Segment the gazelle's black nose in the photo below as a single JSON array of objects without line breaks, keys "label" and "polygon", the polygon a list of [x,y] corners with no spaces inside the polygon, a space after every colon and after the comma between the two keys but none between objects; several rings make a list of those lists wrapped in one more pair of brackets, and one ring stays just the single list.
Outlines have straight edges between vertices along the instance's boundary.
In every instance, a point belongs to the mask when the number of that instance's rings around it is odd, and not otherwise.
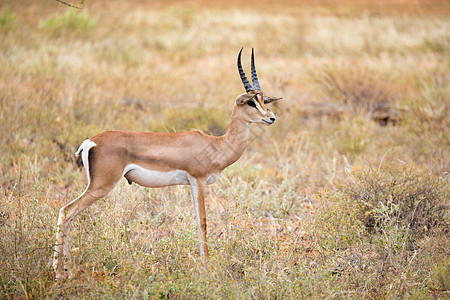
[{"label": "gazelle's black nose", "polygon": [[277,120],[275,118],[271,117],[270,119],[273,123]]}]

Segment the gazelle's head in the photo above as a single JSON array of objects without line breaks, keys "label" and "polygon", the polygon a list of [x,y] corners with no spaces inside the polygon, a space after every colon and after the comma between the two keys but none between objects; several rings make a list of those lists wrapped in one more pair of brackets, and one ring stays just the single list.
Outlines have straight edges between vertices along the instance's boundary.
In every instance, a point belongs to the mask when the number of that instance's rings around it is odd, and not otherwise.
[{"label": "gazelle's head", "polygon": [[241,59],[242,47],[238,55],[237,64],[239,73],[246,92],[246,93],[239,95],[236,99],[236,110],[239,110],[242,119],[251,123],[260,123],[266,125],[272,125],[276,120],[275,114],[264,105],[283,99],[280,97],[269,97],[265,96],[259,84],[254,61],[254,52],[252,48],[251,65],[252,85],[248,80],[242,68]]}]

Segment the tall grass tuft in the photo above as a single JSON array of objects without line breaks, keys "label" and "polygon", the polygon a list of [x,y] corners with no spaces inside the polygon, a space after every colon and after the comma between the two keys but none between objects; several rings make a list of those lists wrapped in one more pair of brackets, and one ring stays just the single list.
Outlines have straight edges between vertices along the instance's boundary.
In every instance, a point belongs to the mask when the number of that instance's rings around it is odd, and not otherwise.
[{"label": "tall grass tuft", "polygon": [[317,86],[331,102],[336,102],[344,106],[345,110],[352,114],[363,114],[376,121],[384,125],[395,120],[396,117],[392,107],[398,96],[387,78],[379,73],[362,66],[352,64],[351,66],[334,65],[328,65],[313,74],[312,77]]}]

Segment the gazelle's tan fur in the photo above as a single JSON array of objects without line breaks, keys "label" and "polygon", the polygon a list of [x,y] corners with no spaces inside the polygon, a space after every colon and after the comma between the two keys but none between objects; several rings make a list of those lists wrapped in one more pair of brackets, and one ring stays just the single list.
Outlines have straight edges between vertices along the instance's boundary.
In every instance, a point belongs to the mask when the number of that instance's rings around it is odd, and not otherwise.
[{"label": "gazelle's tan fur", "polygon": [[155,133],[120,131],[110,131],[104,132],[84,141],[77,152],[81,157],[88,176],[88,185],[84,193],[68,204],[60,209],[57,227],[56,244],[53,265],[57,279],[62,278],[66,267],[63,260],[69,259],[70,240],[69,236],[71,223],[76,216],[86,208],[109,193],[121,178],[125,177],[129,182],[134,182],[145,187],[160,187],[174,185],[187,185],[191,186],[199,237],[200,254],[209,260],[206,236],[205,186],[214,183],[225,168],[239,159],[247,146],[251,123],[261,123],[269,126],[275,122],[275,115],[265,106],[264,102],[268,103],[281,99],[265,97],[262,91],[252,89],[237,97],[232,110],[230,125],[225,135],[219,137],[206,135],[198,131],[194,131],[175,133]]}]

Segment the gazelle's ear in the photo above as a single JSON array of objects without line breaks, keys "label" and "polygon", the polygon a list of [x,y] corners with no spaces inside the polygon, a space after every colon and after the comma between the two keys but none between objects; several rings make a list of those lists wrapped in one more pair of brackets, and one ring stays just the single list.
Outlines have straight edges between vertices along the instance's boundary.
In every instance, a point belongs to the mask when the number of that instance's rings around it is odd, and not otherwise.
[{"label": "gazelle's ear", "polygon": [[246,93],[248,94],[244,94],[240,96],[236,99],[236,104],[239,105],[243,105],[248,101],[253,98],[256,94],[250,93],[251,94]]},{"label": "gazelle's ear", "polygon": [[270,97],[264,96],[263,99],[264,104],[267,104],[278,101],[282,99],[282,97]]}]

